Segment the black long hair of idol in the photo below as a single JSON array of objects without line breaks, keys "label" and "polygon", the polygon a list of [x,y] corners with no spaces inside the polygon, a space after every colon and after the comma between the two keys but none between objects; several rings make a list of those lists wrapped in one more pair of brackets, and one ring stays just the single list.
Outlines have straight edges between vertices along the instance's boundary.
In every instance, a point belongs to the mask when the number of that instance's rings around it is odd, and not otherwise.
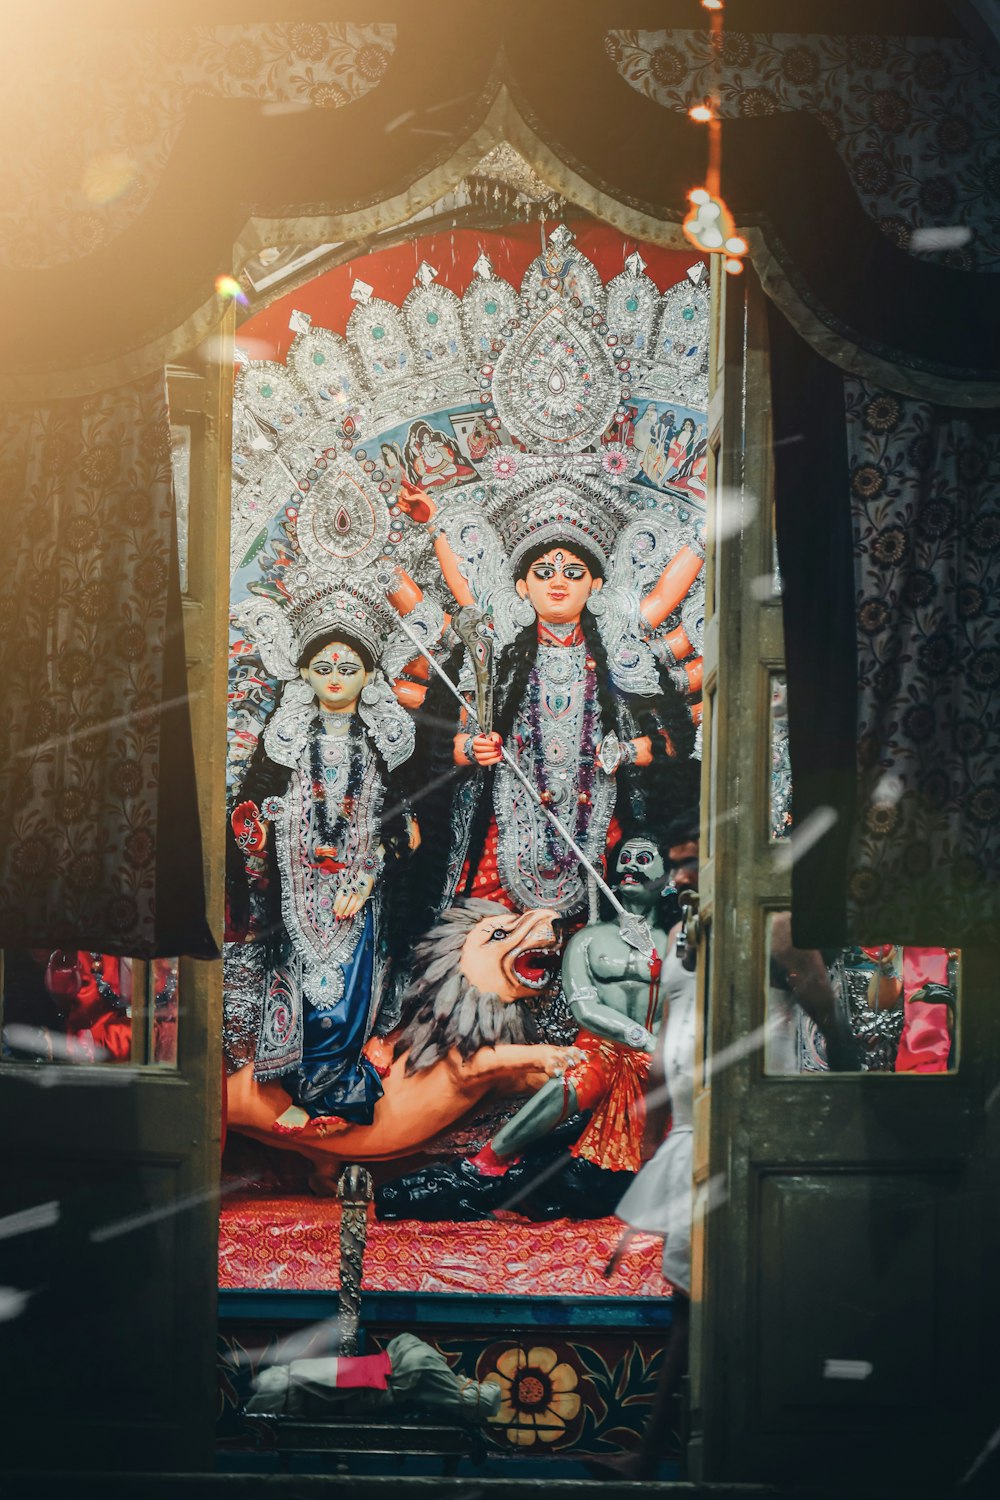
[{"label": "black long hair of idol", "polygon": [[[600,737],[622,730],[622,710],[630,712],[638,734],[650,736],[654,758],[650,767],[623,766],[616,776],[620,790],[619,812],[640,819],[651,809],[666,817],[689,803],[698,783],[698,766],[690,760],[695,738],[694,724],[681,693],[665,671],[658,669],[660,691],[654,698],[625,693],[614,687],[605,647],[594,615],[585,607],[579,620],[587,649],[595,664]],[[497,666],[497,709],[493,728],[507,741],[525,696],[538,651],[537,620],[524,627],[502,653]],[[467,892],[481,857],[493,812],[493,768],[487,770],[470,835]],[[594,554],[571,537],[564,544],[588,566],[594,578],[604,579],[604,566]],[[529,567],[556,544],[550,540],[526,553],[518,568],[518,579],[526,578]]]},{"label": "black long hair of idol", "polygon": [[[369,740],[385,790],[382,831],[386,857],[383,877],[388,898],[398,902],[399,875],[409,850],[406,814],[409,809],[410,782],[401,768],[392,776],[377,745]],[[228,810],[230,814],[240,802],[253,801],[259,809],[264,798],[283,795],[289,786],[292,768],[278,765],[268,757],[261,732]],[[250,886],[245,862],[227,815],[226,828],[226,848],[228,927],[233,934],[246,935],[251,916]],[[266,885],[264,898],[265,936],[272,948],[279,944],[281,931],[280,882],[273,837],[268,838],[266,846]],[[305,668],[320,650],[336,641],[356,652],[369,675],[376,665],[369,647],[345,631],[329,629],[308,642],[295,665]],[[364,725],[357,711],[350,716],[350,736],[356,741],[364,735]]]},{"label": "black long hair of idol", "polygon": [[[452,808],[460,773],[454,762],[454,737],[460,731],[454,698],[436,672],[432,672],[421,708],[415,713],[416,743],[412,761],[413,809],[422,832],[421,844],[412,858],[407,927],[394,923],[401,950],[409,951],[435,921],[445,890],[451,847]],[[465,654],[465,645],[458,644],[439,665],[450,682],[457,686]]]}]

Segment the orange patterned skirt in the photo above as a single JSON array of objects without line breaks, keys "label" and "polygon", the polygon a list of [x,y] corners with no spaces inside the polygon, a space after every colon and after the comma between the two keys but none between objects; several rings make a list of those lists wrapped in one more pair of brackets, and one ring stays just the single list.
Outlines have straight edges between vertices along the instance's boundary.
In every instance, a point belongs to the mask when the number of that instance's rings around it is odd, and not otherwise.
[{"label": "orange patterned skirt", "polygon": [[570,1149],[573,1156],[582,1157],[605,1169],[635,1172],[642,1165],[642,1146],[645,1121],[645,1085],[651,1062],[648,1054],[581,1029],[574,1044],[588,1055],[566,1072],[565,1081],[573,1084],[579,1110],[593,1110],[591,1118],[580,1138]]}]

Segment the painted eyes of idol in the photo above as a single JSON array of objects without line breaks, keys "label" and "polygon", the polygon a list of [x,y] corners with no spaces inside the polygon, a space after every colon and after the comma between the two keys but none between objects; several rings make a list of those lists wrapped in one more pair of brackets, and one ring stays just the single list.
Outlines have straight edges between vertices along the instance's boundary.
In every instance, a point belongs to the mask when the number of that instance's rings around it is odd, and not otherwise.
[{"label": "painted eyes of idol", "polygon": [[311,670],[320,676],[330,675],[337,670],[342,677],[352,677],[362,670],[361,663],[348,659],[344,659],[335,665],[325,659],[312,663]]},{"label": "painted eyes of idol", "polygon": [[538,562],[532,566],[532,575],[541,581],[548,581],[560,573],[569,581],[582,581],[587,575],[588,571],[584,564],[578,563],[565,563],[558,569],[552,564],[544,562]]},{"label": "painted eyes of idol", "polygon": [[501,927],[498,927],[492,931],[486,941],[491,942],[501,941],[511,935],[509,930]]}]

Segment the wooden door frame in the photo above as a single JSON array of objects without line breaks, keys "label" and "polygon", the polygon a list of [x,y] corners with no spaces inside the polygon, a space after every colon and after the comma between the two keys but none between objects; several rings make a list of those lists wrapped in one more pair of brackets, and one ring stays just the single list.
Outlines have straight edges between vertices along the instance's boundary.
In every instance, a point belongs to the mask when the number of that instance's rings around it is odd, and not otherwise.
[{"label": "wooden door frame", "polygon": [[[167,367],[170,424],[191,427],[190,495],[188,525],[188,575],[181,599],[208,921],[220,947],[224,936],[225,910],[226,725],[228,663],[229,551],[231,516],[231,464],[235,315],[231,307],[218,331],[183,363]],[[202,1348],[196,1406],[203,1415],[194,1435],[198,1469],[214,1468],[217,1386],[218,1243],[224,1099],[222,1070],[223,962],[181,958],[178,990],[183,1010],[179,1026],[179,1070],[201,1079],[203,1124],[192,1174],[199,1181],[195,1234],[203,1248],[193,1292],[203,1324],[189,1330]]]},{"label": "wooden door frame", "polygon": [[[723,277],[716,291],[709,432],[715,476],[726,511],[726,536],[719,538],[719,501],[710,505],[705,658],[705,753],[703,762],[699,1067],[696,1072],[690,1470],[693,1479],[799,1483],[821,1457],[823,1478],[898,1485],[956,1482],[995,1428],[998,1384],[991,1342],[1000,1326],[1000,1293],[985,1271],[1000,1250],[1000,1215],[988,1209],[1000,1200],[1000,1128],[996,1081],[1000,1074],[1000,1020],[992,993],[999,952],[964,951],[958,1072],[925,1077],[873,1073],[765,1076],[763,1046],[752,1041],[765,1021],[768,913],[790,907],[789,875],[775,867],[769,842],[770,679],[785,664],[780,596],[755,597],[746,584],[773,571],[771,406],[765,297],[750,266],[738,281]],[[829,1246],[831,1263],[871,1235],[892,1193],[905,1213],[923,1213],[933,1264],[927,1266],[927,1335],[938,1354],[934,1391],[894,1389],[881,1419],[863,1404],[803,1402],[801,1420],[763,1391],[774,1362],[765,1363],[765,1308],[774,1306],[774,1280],[795,1267],[795,1236],[765,1253],[764,1238],[782,1224],[782,1194],[790,1189],[861,1207],[841,1246]],[[932,1445],[912,1441],[914,1413],[936,1405],[941,1421]],[[901,1330],[908,1313],[893,1303],[890,1285],[884,1315]],[[976,1257],[976,1273],[963,1280],[960,1251],[965,1244]],[[704,1055],[730,1062],[705,1071]]]}]

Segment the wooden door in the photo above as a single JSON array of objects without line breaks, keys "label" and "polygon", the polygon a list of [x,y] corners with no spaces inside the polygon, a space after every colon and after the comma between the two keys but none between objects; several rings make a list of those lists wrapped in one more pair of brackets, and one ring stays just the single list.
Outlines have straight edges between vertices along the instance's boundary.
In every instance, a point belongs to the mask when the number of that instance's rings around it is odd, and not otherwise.
[{"label": "wooden door", "polygon": [[[129,988],[131,1047],[127,1062],[0,1061],[0,1131],[5,1144],[0,1220],[0,1333],[3,1345],[4,1469],[209,1469],[212,1465],[216,1397],[214,1367],[221,1097],[221,962],[135,963],[114,971],[120,989]],[[220,359],[217,337],[211,359],[197,356],[168,372],[172,426],[190,480],[180,522],[186,537],[183,608],[210,920],[218,940],[222,937],[225,707],[231,359]]]},{"label": "wooden door", "polygon": [[1000,1236],[997,1083],[1000,1072],[1000,1011],[995,998],[997,952],[962,953],[956,1070],[935,1076],[825,1072],[786,1077],[767,1073],[763,1043],[770,915],[789,906],[789,875],[774,856],[769,814],[772,755],[769,708],[774,677],[784,665],[781,598],[767,580],[774,576],[768,367],[763,296],[750,271],[718,291],[711,429],[718,485],[711,545],[705,661],[705,763],[701,895],[702,1064],[697,1083],[690,1464],[692,1477],[744,1481],[951,1485],[969,1468],[996,1428],[997,1249]]}]

